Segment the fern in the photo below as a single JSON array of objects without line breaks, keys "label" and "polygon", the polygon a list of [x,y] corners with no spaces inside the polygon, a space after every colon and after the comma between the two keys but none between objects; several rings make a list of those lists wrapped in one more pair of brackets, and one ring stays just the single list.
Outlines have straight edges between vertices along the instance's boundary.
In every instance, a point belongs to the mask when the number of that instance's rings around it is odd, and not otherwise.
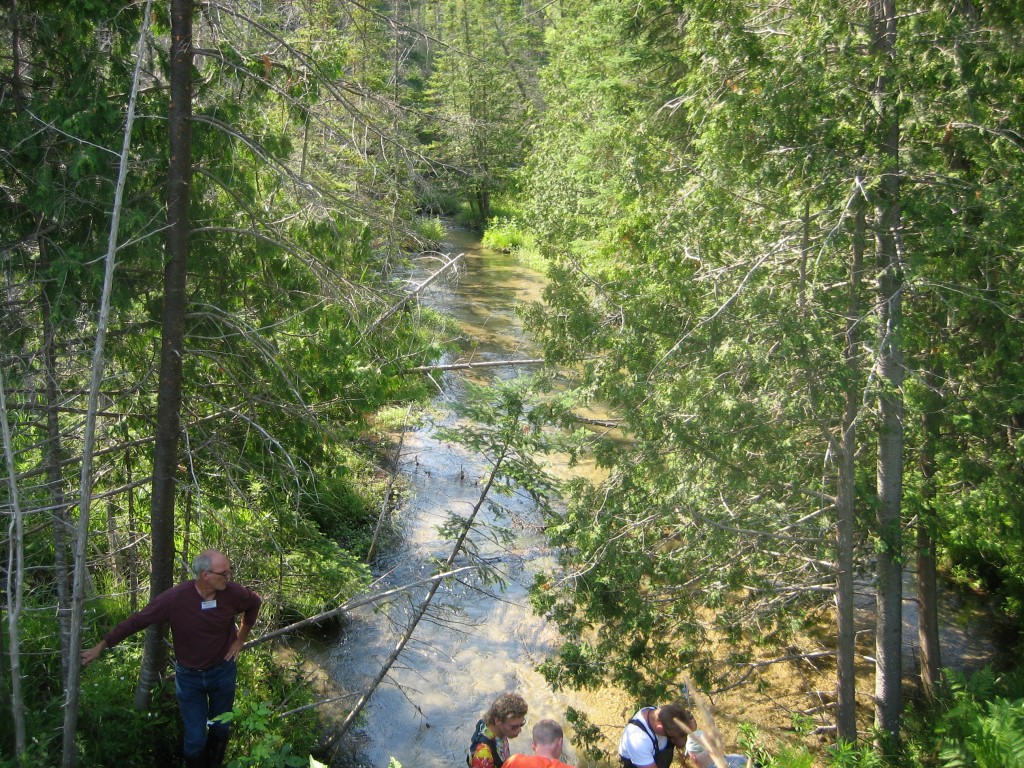
[{"label": "fern", "polygon": [[[963,738],[946,742],[939,755],[943,768],[1024,768],[1024,700],[1012,701],[999,697],[987,702],[985,711],[954,721],[950,716],[955,714],[966,715],[965,711],[957,712],[959,705],[944,718],[944,726],[958,721],[957,731],[965,732]],[[949,728],[947,733],[955,729]]]}]

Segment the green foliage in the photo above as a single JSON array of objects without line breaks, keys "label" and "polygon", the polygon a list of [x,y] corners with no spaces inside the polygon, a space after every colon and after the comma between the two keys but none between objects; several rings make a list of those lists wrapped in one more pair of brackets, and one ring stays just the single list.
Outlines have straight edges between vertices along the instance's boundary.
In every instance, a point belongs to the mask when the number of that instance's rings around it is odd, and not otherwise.
[{"label": "green foliage", "polygon": [[[370,332],[369,325],[404,296],[402,244],[417,241],[409,158],[402,156],[415,128],[398,119],[393,99],[405,98],[388,55],[393,26],[378,13],[311,3],[290,11],[268,5],[249,20],[226,12],[214,32],[196,22],[204,53],[195,60],[191,225],[175,545],[182,561],[209,545],[228,550],[239,577],[267,597],[263,625],[335,606],[365,586],[369,573],[362,562],[385,485],[373,454],[362,442],[364,419],[383,407],[422,396],[423,384],[405,369],[437,358],[431,313],[399,313]],[[39,1],[0,9],[0,27],[17,30],[18,52],[0,62],[3,98],[0,233],[6,290],[0,313],[0,344],[22,500],[33,524],[25,540],[28,611],[19,625],[27,692],[25,715],[40,761],[55,754],[62,697],[60,655],[58,564],[69,559],[68,537],[80,476],[79,451],[114,186],[143,5],[115,0]],[[104,597],[132,592],[141,605],[147,600],[149,483],[163,296],[167,90],[168,69],[167,4],[155,4],[129,160],[100,405],[92,491],[104,502],[93,504],[89,583],[98,591],[87,607],[85,637],[94,638],[128,613],[130,606]],[[153,738],[154,721],[133,718],[130,691],[113,690],[99,665],[85,679],[100,683],[95,721],[82,724],[81,759],[97,761],[95,750],[107,745],[113,763],[159,765],[144,745],[176,754],[176,724],[162,729],[168,738]],[[7,697],[0,697],[0,752],[9,753],[14,740]],[[132,714],[119,723],[108,710],[113,705]],[[47,438],[45,414],[54,415],[54,437]]]},{"label": "green foliage", "polygon": [[[366,418],[392,419],[425,389],[404,371],[437,358],[430,312],[402,313],[368,330],[403,293],[404,249],[440,242],[441,222],[414,216],[419,209],[483,226],[493,247],[537,250],[551,279],[543,305],[528,315],[549,360],[564,367],[573,396],[505,387],[474,394],[455,438],[505,465],[497,491],[527,488],[542,507],[565,573],[538,577],[532,599],[566,634],[562,655],[541,667],[554,686],[595,685],[608,678],[644,698],[673,690],[682,669],[705,686],[732,674],[715,657],[740,662],[799,633],[826,593],[799,585],[829,583],[836,443],[849,372],[843,354],[851,252],[865,244],[864,286],[874,282],[874,201],[889,167],[877,145],[876,69],[864,4],[567,0],[551,6],[442,0],[420,9],[328,3],[263,4],[252,26],[227,13],[196,64],[193,209],[178,546],[224,545],[244,577],[268,596],[267,619],[308,616],[359,590],[368,577],[361,560],[384,487],[372,453],[358,447]],[[1005,3],[976,3],[969,12],[927,2],[900,19],[894,89],[901,128],[901,254],[905,261],[905,509],[932,528],[944,568],[964,583],[996,594],[1010,626],[1019,628],[1024,596],[1021,280],[1024,89],[1018,10]],[[55,532],[77,485],[77,450],[115,171],[110,151],[120,144],[141,5],[118,0],[37,1],[4,6],[3,24],[18,31],[18,56],[4,58],[0,232],[8,297],[0,311],[0,350],[9,387],[18,477],[41,478],[50,449],[62,462],[63,481],[29,482],[25,503],[46,512],[26,543],[29,612],[21,619],[32,734],[55,734],[59,687]],[[145,518],[161,295],[166,89],[146,87],[140,95],[120,241],[94,490],[106,500],[91,542],[106,559],[92,576],[99,591],[121,592],[146,569]],[[953,693],[943,760],[1013,760],[1019,693]],[[555,487],[531,455],[585,445],[607,477],[570,487],[564,508],[546,504]],[[865,407],[858,416],[857,546],[873,541],[876,415]],[[858,317],[861,402],[877,399],[877,315]],[[579,433],[571,408],[597,403],[620,415],[623,433],[604,439]],[[146,64],[156,83],[166,79],[167,7],[156,6]],[[98,728],[82,739],[108,743],[109,704],[129,697],[96,667]],[[252,741],[271,760],[288,760],[287,740],[259,736],[274,720],[258,707],[245,715]],[[90,604],[93,635],[128,610],[101,597]],[[123,763],[139,762],[145,720],[124,724]],[[835,764],[869,765],[873,753],[837,746]],[[43,412],[56,414],[61,444],[40,441]],[[30,759],[52,758],[54,743],[36,735]],[[491,197],[522,192],[507,219]],[[42,342],[55,338],[55,368],[47,371]],[[931,765],[938,753],[923,746],[908,759]],[[567,448],[555,439],[555,425],[574,438]]]},{"label": "green foliage", "polygon": [[435,247],[443,241],[446,235],[446,231],[443,223],[437,216],[432,217],[421,217],[417,222],[417,233],[428,243]]},{"label": "green foliage", "polygon": [[521,165],[527,146],[527,124],[541,102],[532,81],[539,52],[543,15],[532,13],[523,5],[486,3],[481,0],[445,0],[435,5],[436,19],[432,33],[450,43],[437,50],[425,93],[433,119],[430,148],[440,162],[429,183],[429,193],[420,196],[430,200],[431,210],[452,211],[445,199],[457,195],[466,206],[461,212],[464,224],[481,230],[492,215],[491,197],[512,186],[513,170]]},{"label": "green foliage", "polygon": [[309,764],[309,758],[293,754],[291,745],[284,743],[282,736],[271,727],[277,718],[277,713],[267,703],[244,700],[231,713],[224,714],[220,719],[232,725],[232,733],[241,748],[242,755],[229,760],[227,764],[229,768],[253,768],[267,766],[278,768],[301,766]]},{"label": "green foliage", "polygon": [[885,766],[905,766],[909,768],[931,768],[1019,766],[1024,752],[1021,735],[1024,715],[1024,690],[1019,670],[999,676],[989,667],[969,676],[952,670],[945,670],[943,682],[932,701],[918,701],[907,715],[903,746],[887,754],[876,751],[870,746],[839,743],[826,749],[827,764],[836,768],[881,768]]},{"label": "green foliage", "polygon": [[[869,569],[874,531],[876,446],[881,427],[870,404],[882,393],[872,371],[878,315],[866,310],[857,319],[856,374],[843,357],[850,296],[871,307],[865,287],[874,279],[876,195],[890,165],[877,143],[872,60],[863,7],[803,3],[782,10],[772,4],[624,2],[563,3],[563,17],[549,35],[549,61],[540,76],[550,110],[540,118],[522,177],[525,219],[549,264],[545,303],[527,314],[549,360],[574,369],[576,387],[621,416],[627,441],[596,441],[592,452],[609,477],[599,484],[576,483],[549,531],[561,550],[564,578],[540,581],[533,600],[568,636],[561,657],[544,666],[551,680],[596,681],[601,673],[640,695],[653,696],[683,668],[715,687],[732,674],[726,662],[790,640],[828,594],[803,589],[810,568],[826,583],[832,583],[837,439],[850,377],[858,378],[855,567]],[[1019,305],[1020,198],[1007,187],[992,201],[982,178],[1017,184],[1024,166],[1019,150],[1011,160],[967,125],[1001,124],[1023,105],[997,86],[1004,78],[989,68],[998,61],[1015,81],[1024,66],[1007,30],[982,32],[995,16],[942,13],[936,6],[900,28],[898,72],[903,139],[906,281],[905,328],[899,341],[907,356],[905,518],[931,519],[945,562],[1006,595],[1006,610],[1018,610],[1022,553],[1019,443],[1020,341]],[[851,256],[866,245],[860,285],[850,283]],[[937,413],[941,425],[927,435],[924,415]],[[862,200],[866,230],[856,227]],[[740,645],[728,652],[711,640]]]},{"label": "green foliage", "polygon": [[288,665],[263,647],[240,657],[238,690],[233,711],[221,717],[231,725],[232,733],[227,755],[229,768],[285,767],[310,765],[310,753],[316,746],[318,723],[315,709],[306,707],[316,701],[316,695],[303,672],[299,656]]},{"label": "green foliage", "polygon": [[935,713],[939,716],[933,721],[931,737],[935,738],[939,759],[938,764],[944,768],[966,768],[971,765],[980,768],[1012,768],[1024,765],[1024,699],[1020,698],[1019,685],[1016,698],[1010,699],[1003,695],[1007,690],[1006,681],[997,679],[990,668],[969,678],[957,673],[947,672],[946,684],[935,707]]},{"label": "green foliage", "polygon": [[[338,605],[361,590],[370,580],[369,569],[362,557],[376,516],[359,496],[355,511],[345,508],[328,486],[323,494],[297,508],[292,499],[277,497],[275,490],[252,484],[246,494],[248,506],[225,506],[212,520],[219,524],[202,538],[207,542],[219,542],[235,563],[235,578],[260,592],[267,602],[260,615],[268,627],[277,622],[289,622],[315,615]],[[338,488],[350,489],[356,481],[349,479]],[[222,524],[226,530],[217,532]]]},{"label": "green foliage", "polygon": [[745,723],[740,725],[740,734],[737,741],[738,751],[749,759],[750,765],[761,766],[761,768],[812,768],[815,764],[814,755],[809,752],[806,747],[789,745],[774,753],[767,748],[762,735],[755,727]]},{"label": "green foliage", "polygon": [[588,760],[597,761],[605,757],[600,746],[602,735],[599,727],[590,722],[586,714],[572,707],[567,707],[565,714],[567,722],[572,725],[574,736],[574,745]]},{"label": "green foliage", "polygon": [[964,734],[960,744],[943,748],[939,755],[943,764],[949,768],[965,766],[977,766],[981,768],[1019,768],[1024,765],[1024,701],[1011,702],[1000,697],[986,703],[985,711],[966,721],[974,724],[973,732]]},{"label": "green foliage", "polygon": [[[577,447],[572,439],[553,427],[566,427],[572,423],[571,399],[550,392],[550,380],[544,376],[530,377],[522,376],[508,381],[496,381],[485,386],[469,384],[456,408],[459,418],[458,424],[437,429],[440,438],[466,446],[496,468],[489,491],[488,509],[495,518],[505,517],[506,510],[500,499],[526,493],[543,516],[549,515],[552,501],[557,497],[557,484],[538,458],[556,451],[563,451],[573,458]],[[442,527],[442,536],[454,538],[466,531],[467,520],[453,513]],[[475,559],[477,545],[472,537],[467,536],[464,546],[467,555]],[[487,536],[508,537],[510,533],[505,526],[492,526]],[[486,561],[477,558],[485,579],[492,572]]]},{"label": "green foliage", "polygon": [[418,199],[418,206],[426,213],[432,215],[455,217],[463,211],[463,203],[455,192],[451,192],[431,186],[420,192]]},{"label": "green foliage", "polygon": [[837,768],[881,768],[889,764],[870,746],[858,746],[843,742],[841,742],[829,747],[826,751],[828,765]]},{"label": "green foliage", "polygon": [[[181,729],[173,680],[163,682],[154,690],[151,709],[140,711],[131,706],[137,681],[141,650],[138,644],[127,644],[113,649],[83,673],[78,739],[81,765],[98,767],[114,763],[162,766],[171,766],[181,749]],[[57,710],[51,713],[56,727],[62,713]],[[59,740],[54,746],[57,752],[60,747]]]},{"label": "green foliage", "polygon": [[499,251],[519,253],[524,252],[528,253],[536,250],[536,240],[530,232],[525,231],[512,220],[502,218],[490,220],[482,240],[484,245]]},{"label": "green foliage", "polygon": [[[155,692],[151,709],[142,713],[131,706],[140,656],[137,644],[127,643],[111,651],[86,672],[82,690],[82,715],[80,721],[80,764],[84,766],[107,766],[113,763],[130,765],[175,766],[179,764],[181,732],[173,681],[161,684]],[[228,765],[240,768],[244,766],[296,766],[309,764],[308,754],[315,746],[318,723],[315,709],[301,709],[315,700],[315,696],[299,665],[287,666],[264,648],[246,652],[240,657],[238,689],[235,710],[222,718],[233,727],[228,752]],[[40,722],[34,734],[59,733],[60,709],[55,707],[49,716],[54,722]],[[38,737],[35,749],[42,751],[47,745]],[[281,715],[286,707],[292,710],[286,718]],[[59,751],[59,742],[51,747]]]}]

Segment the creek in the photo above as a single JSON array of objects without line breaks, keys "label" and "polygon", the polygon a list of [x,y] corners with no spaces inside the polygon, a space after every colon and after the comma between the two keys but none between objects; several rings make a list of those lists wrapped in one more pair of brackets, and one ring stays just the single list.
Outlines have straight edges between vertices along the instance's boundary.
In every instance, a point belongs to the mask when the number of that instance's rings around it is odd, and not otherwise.
[{"label": "creek", "polygon": [[[465,754],[474,724],[497,695],[507,690],[516,690],[529,702],[529,724],[548,716],[564,724],[566,706],[587,710],[587,703],[571,692],[554,693],[534,667],[558,646],[557,632],[529,609],[528,590],[536,570],[553,566],[554,554],[546,547],[533,503],[525,496],[501,500],[511,515],[498,520],[485,503],[471,535],[478,552],[498,569],[505,584],[482,587],[476,579],[440,589],[403,653],[365,707],[344,763],[385,768],[392,757],[408,768],[438,768],[465,765]],[[373,563],[380,591],[435,574],[434,560],[446,560],[454,544],[436,531],[451,512],[466,516],[476,503],[491,466],[461,446],[438,438],[437,425],[458,425],[450,404],[461,396],[467,371],[432,374],[441,391],[432,405],[430,422],[406,431],[398,464],[407,486],[397,516],[402,539]],[[536,357],[515,310],[525,302],[539,300],[544,277],[503,254],[482,246],[476,235],[452,228],[444,250],[464,254],[457,279],[435,282],[426,289],[420,300],[456,322],[466,340],[458,360],[478,362]],[[354,693],[366,688],[397,644],[427,587],[414,590],[383,608],[361,610],[351,617],[335,644],[312,654],[337,686]],[[470,377],[478,382],[521,375],[523,367],[498,366],[469,370]],[[529,752],[530,724],[512,744],[513,752]],[[510,543],[486,533],[488,522],[514,532]],[[566,762],[577,762],[567,746]]]}]

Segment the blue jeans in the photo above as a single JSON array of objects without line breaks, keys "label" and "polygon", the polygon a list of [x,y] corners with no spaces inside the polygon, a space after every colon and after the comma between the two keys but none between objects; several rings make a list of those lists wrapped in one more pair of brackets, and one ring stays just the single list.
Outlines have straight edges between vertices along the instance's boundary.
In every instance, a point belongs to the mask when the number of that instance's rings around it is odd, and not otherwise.
[{"label": "blue jeans", "polygon": [[222,733],[226,741],[230,729],[227,724],[210,722],[217,716],[232,710],[236,685],[237,665],[236,661],[225,661],[207,670],[195,670],[175,664],[175,687],[184,728],[184,740],[183,751],[186,756],[195,756],[203,754],[207,739],[207,726]]}]

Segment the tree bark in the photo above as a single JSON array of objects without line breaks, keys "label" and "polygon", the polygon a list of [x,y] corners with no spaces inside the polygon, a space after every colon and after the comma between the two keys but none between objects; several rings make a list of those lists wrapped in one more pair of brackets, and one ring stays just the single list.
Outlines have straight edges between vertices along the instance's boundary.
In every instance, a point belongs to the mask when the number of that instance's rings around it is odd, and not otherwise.
[{"label": "tree bark", "polygon": [[[128,542],[127,573],[129,600],[129,607],[132,613],[139,609],[139,567],[137,519],[135,509],[135,492],[129,492],[127,496],[128,520]],[[130,489],[133,485],[133,477],[132,448],[125,450],[126,484]]]},{"label": "tree bark", "polygon": [[[117,179],[115,187],[107,249],[104,259],[104,276],[92,363],[87,410],[86,414],[80,476],[79,511],[74,550],[70,646],[74,651],[82,646],[88,543],[93,476],[94,440],[98,406],[104,368],[104,355],[118,242],[119,226],[131,148],[131,138],[135,115],[135,106],[140,81],[144,47],[149,27],[152,0],[147,0],[143,13],[136,53],[132,86],[129,98]],[[77,762],[77,726],[80,691],[81,666],[77,656],[70,660],[66,684],[64,710],[62,768],[73,768]]]},{"label": "tree bark", "polygon": [[[7,569],[6,598],[7,620],[10,642],[8,651],[11,674],[11,712],[13,721],[15,748],[15,764],[20,767],[26,747],[26,732],[20,658],[19,624],[23,597],[23,519],[18,494],[16,471],[7,411],[4,378],[0,367],[0,418],[2,425],[3,450],[9,481],[9,497],[12,510],[12,523],[10,529]],[[11,85],[15,109],[20,112],[23,100],[21,80],[20,36],[16,0],[9,0],[12,68],[12,80]]]},{"label": "tree bark", "polygon": [[16,0],[8,0],[10,23],[11,57],[11,90],[16,111],[20,112],[23,105],[24,98],[22,84],[22,63],[20,53],[20,33],[18,12]]},{"label": "tree bark", "polygon": [[917,586],[919,606],[918,634],[922,690],[927,698],[932,699],[940,676],[941,664],[941,654],[939,634],[936,546],[933,534],[936,522],[934,503],[935,494],[934,479],[937,463],[937,451],[941,421],[942,399],[938,389],[942,376],[941,365],[925,373],[925,382],[929,392],[929,404],[923,416],[924,443],[921,458],[921,470],[925,485],[923,502],[918,516],[916,552]]},{"label": "tree bark", "polygon": [[13,721],[15,749],[15,766],[22,766],[27,744],[26,735],[25,710],[20,659],[20,642],[19,633],[24,591],[24,518],[17,486],[13,445],[7,410],[4,378],[0,367],[0,434],[9,484],[9,500],[11,508],[11,522],[9,530],[5,588],[7,621],[9,637],[9,661],[11,673],[11,712]]},{"label": "tree bark", "polygon": [[[187,262],[190,241],[191,121],[193,48],[192,33],[193,0],[171,0],[171,46],[169,132],[169,158],[167,197],[168,221],[166,240],[167,256],[164,275],[164,295],[161,356],[157,403],[157,421],[153,463],[153,486],[151,508],[152,553],[150,595],[155,596],[174,585],[174,514],[180,428]],[[152,688],[166,662],[165,626],[151,626],[146,632],[143,660],[135,696],[135,706],[140,709],[148,708]]]},{"label": "tree bark", "polygon": [[903,562],[901,520],[903,473],[903,363],[901,343],[903,274],[897,239],[900,224],[899,125],[894,96],[891,92],[897,30],[895,0],[870,0],[873,50],[877,58],[878,72],[873,91],[878,122],[875,150],[879,166],[875,203],[879,322],[878,369],[880,375],[878,445],[876,476],[878,500],[876,516],[877,558],[875,723],[880,739],[898,743],[902,706],[902,580]]},{"label": "tree bark", "polygon": [[[71,591],[67,533],[71,526],[70,513],[65,496],[62,467],[63,455],[60,427],[55,346],[56,331],[53,318],[54,287],[48,280],[44,285],[40,294],[41,311],[43,324],[43,357],[45,373],[45,393],[47,436],[44,458],[51,509],[52,536],[54,547],[54,577],[58,602],[57,613],[61,641],[62,677],[66,682],[72,658],[70,623],[71,609]],[[50,270],[49,248],[45,239],[41,239],[39,245],[40,259],[46,273]]]},{"label": "tree bark", "polygon": [[852,744],[857,741],[856,704],[854,596],[854,560],[856,441],[856,426],[861,398],[858,328],[860,324],[860,286],[865,246],[865,219],[863,205],[857,204],[849,277],[849,295],[845,331],[844,363],[847,371],[841,438],[838,453],[839,459],[836,509],[837,527],[837,589],[836,593],[838,646],[837,675],[838,690],[837,733],[839,739]]}]

